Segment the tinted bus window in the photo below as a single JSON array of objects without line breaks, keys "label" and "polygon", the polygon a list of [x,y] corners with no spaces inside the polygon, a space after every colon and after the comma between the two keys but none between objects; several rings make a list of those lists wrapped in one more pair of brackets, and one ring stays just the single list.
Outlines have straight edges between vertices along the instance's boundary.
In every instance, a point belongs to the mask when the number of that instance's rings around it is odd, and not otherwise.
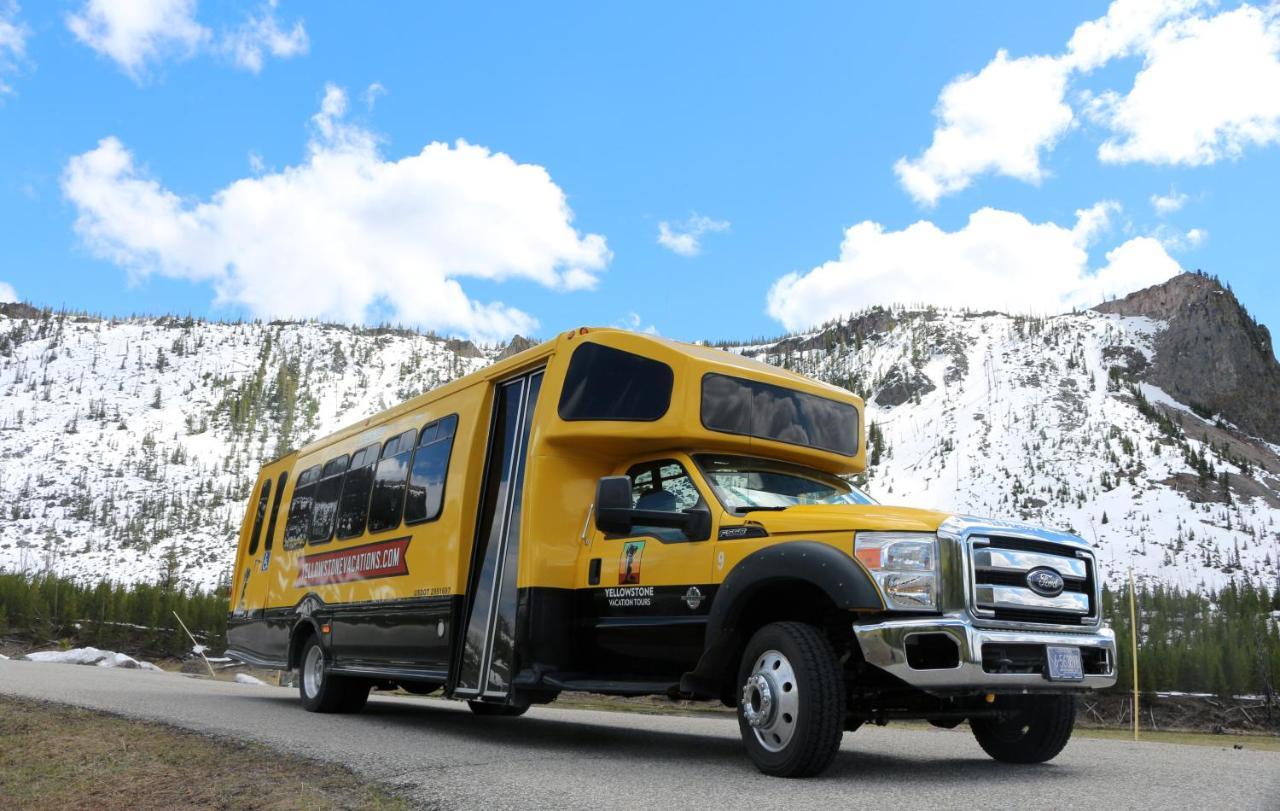
[{"label": "tinted bus window", "polygon": [[271,516],[268,524],[264,550],[269,553],[272,549],[274,537],[281,504],[284,491],[289,475],[288,471],[283,471],[280,476],[276,487],[276,491],[271,510]]},{"label": "tinted bus window", "polygon": [[821,449],[849,456],[856,455],[858,448],[858,411],[852,405],[774,385],[712,373],[704,376],[702,386],[701,419],[703,426],[711,430],[744,435]]},{"label": "tinted bus window", "polygon": [[417,430],[410,430],[386,442],[375,471],[368,521],[368,531],[376,532],[394,528],[400,525],[404,501],[409,462],[417,434]]},{"label": "tinted bus window", "polygon": [[315,487],[320,475],[321,468],[317,465],[304,471],[300,476],[292,496],[285,535],[285,548],[293,548],[305,543],[308,533],[314,499]]},{"label": "tinted bus window", "polygon": [[336,534],[339,539],[345,539],[363,534],[367,522],[369,503],[373,480],[374,464],[377,460],[379,446],[374,444],[357,451],[352,457],[350,468],[345,477],[337,518]]},{"label": "tinted bus window", "polygon": [[667,412],[672,394],[673,370],[663,362],[593,343],[583,343],[575,350],[570,361],[558,406],[559,417],[564,420],[654,421],[660,418]]},{"label": "tinted bus window", "polygon": [[424,428],[413,457],[404,511],[405,524],[412,524],[434,520],[439,517],[442,507],[448,467],[457,421],[455,414],[428,425]]},{"label": "tinted bus window", "polygon": [[263,483],[252,528],[251,540],[248,555],[256,554],[259,544],[263,521],[265,516],[271,488],[271,480],[269,479]]},{"label": "tinted bus window", "polygon": [[344,455],[325,463],[319,483],[316,485],[309,537],[311,544],[325,543],[331,539],[340,495],[342,490],[344,474],[347,467],[348,457]]}]

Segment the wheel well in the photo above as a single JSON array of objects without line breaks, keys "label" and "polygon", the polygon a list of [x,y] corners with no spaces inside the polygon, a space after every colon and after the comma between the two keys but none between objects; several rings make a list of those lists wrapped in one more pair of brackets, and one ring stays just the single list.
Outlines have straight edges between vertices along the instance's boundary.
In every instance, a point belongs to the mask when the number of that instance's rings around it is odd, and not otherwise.
[{"label": "wheel well", "polygon": [[299,622],[291,632],[287,660],[288,670],[297,669],[300,665],[301,651],[309,638],[316,635],[316,631],[310,622],[304,620]]},{"label": "wheel well", "polygon": [[849,612],[840,609],[823,589],[811,582],[793,579],[764,583],[745,597],[745,605],[735,622],[732,638],[732,653],[724,667],[721,696],[722,702],[731,707],[736,703],[737,674],[743,652],[750,638],[761,628],[771,623],[789,621],[803,622],[815,626],[826,635],[839,655],[850,649]]}]

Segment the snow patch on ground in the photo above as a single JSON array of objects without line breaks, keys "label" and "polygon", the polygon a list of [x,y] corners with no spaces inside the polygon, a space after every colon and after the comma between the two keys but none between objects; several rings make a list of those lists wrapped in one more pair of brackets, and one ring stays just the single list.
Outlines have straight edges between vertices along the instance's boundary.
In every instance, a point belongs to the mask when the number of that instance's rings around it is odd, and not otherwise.
[{"label": "snow patch on ground", "polygon": [[251,675],[244,673],[237,673],[235,676],[235,683],[257,686],[270,686],[265,682]]},{"label": "snow patch on ground", "polygon": [[163,673],[162,669],[150,663],[140,661],[122,653],[89,647],[61,651],[47,651],[31,653],[22,658],[35,662],[89,665],[106,668],[140,669]]}]

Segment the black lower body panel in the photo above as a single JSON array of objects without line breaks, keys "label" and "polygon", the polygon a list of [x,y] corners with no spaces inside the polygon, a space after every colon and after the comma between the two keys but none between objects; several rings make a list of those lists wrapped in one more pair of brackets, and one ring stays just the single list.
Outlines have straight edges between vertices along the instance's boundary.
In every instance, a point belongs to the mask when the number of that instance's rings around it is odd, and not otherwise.
[{"label": "black lower body panel", "polygon": [[228,651],[234,657],[258,666],[284,668],[289,666],[290,645],[294,630],[301,621],[315,628],[330,628],[323,640],[336,671],[373,677],[383,673],[387,679],[443,680],[449,668],[451,635],[461,599],[453,596],[326,605],[315,595],[309,595],[295,606],[264,609],[231,616],[228,621]]}]

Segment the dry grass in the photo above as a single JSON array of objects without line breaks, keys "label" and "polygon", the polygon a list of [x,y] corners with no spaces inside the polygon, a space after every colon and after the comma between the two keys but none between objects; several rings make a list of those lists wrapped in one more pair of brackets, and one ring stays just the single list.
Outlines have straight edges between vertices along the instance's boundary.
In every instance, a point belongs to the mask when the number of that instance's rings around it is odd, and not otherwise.
[{"label": "dry grass", "polygon": [[61,705],[0,697],[0,808],[11,809],[403,809],[406,804],[346,770],[279,753],[256,744],[223,741],[164,726]]},{"label": "dry grass", "polygon": [[[1280,751],[1280,737],[1262,734],[1220,733],[1221,734],[1191,731],[1160,731],[1142,729],[1140,733],[1139,742],[1169,743],[1266,751]],[[1114,740],[1132,740],[1132,730],[1117,728],[1098,728],[1077,726],[1074,734],[1080,737]]]}]

